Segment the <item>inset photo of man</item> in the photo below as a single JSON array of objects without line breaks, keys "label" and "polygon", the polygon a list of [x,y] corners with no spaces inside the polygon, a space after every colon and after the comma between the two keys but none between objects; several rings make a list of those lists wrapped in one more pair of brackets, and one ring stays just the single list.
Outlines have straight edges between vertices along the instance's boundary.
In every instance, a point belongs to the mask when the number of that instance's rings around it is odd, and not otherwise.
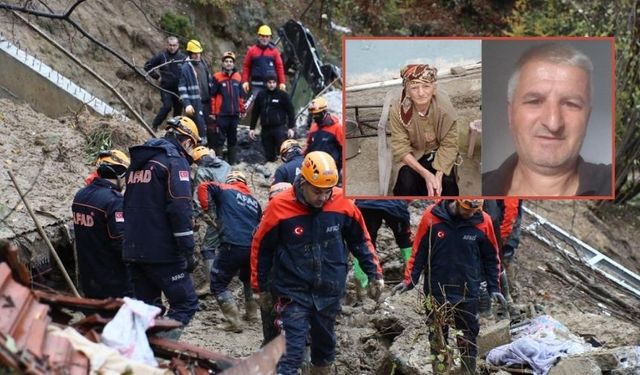
[{"label": "inset photo of man", "polygon": [[522,40],[484,40],[482,46],[483,66],[483,111],[482,194],[486,196],[505,196],[563,198],[574,197],[613,198],[612,187],[613,178],[612,163],[614,150],[613,137],[613,76],[612,63],[614,46],[612,38],[567,38],[559,39],[546,38]]}]

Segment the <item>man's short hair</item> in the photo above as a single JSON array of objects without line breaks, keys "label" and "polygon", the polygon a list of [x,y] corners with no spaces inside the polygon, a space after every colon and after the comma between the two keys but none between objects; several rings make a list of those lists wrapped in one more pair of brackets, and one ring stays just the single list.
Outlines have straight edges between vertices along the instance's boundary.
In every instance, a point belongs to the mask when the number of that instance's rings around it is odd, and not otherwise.
[{"label": "man's short hair", "polygon": [[166,39],[167,43],[173,43],[177,44],[179,41],[177,37],[173,36],[168,36]]},{"label": "man's short hair", "polygon": [[530,48],[521,56],[516,65],[514,71],[511,75],[508,82],[507,94],[508,102],[512,103],[513,95],[518,84],[522,67],[528,62],[536,60],[557,64],[562,64],[577,67],[588,73],[589,77],[589,86],[590,100],[592,100],[593,94],[592,76],[593,74],[593,64],[590,58],[581,51],[574,47],[565,43],[549,43]]}]

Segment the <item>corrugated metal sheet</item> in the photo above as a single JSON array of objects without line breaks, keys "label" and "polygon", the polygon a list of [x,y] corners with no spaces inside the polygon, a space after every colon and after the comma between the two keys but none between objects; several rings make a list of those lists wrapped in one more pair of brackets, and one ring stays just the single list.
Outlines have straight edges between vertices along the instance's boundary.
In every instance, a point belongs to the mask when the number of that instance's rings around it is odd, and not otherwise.
[{"label": "corrugated metal sheet", "polygon": [[81,353],[74,350],[66,339],[47,334],[47,326],[51,323],[51,319],[48,315],[49,307],[38,302],[30,290],[13,280],[10,269],[6,263],[0,263],[0,363],[33,374],[87,374],[89,369],[88,359]]}]

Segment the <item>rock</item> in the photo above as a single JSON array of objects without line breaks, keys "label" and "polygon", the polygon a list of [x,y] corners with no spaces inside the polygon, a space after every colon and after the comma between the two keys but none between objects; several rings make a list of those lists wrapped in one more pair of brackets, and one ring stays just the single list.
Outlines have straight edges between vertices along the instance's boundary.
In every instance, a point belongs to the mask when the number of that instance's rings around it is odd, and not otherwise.
[{"label": "rock", "polygon": [[600,369],[605,372],[620,368],[639,367],[640,365],[640,350],[634,346],[625,346],[616,348],[599,350],[587,353],[581,356],[584,357],[588,357],[595,361]]},{"label": "rock", "polygon": [[492,325],[481,327],[477,340],[477,343],[479,352],[479,356],[483,356],[491,350],[496,347],[510,343],[511,339],[510,332],[510,320],[504,319]]},{"label": "rock", "polygon": [[428,374],[432,374],[431,358],[430,357],[430,346],[426,326],[423,325],[419,327],[413,327],[405,329],[401,334],[397,336],[389,350],[390,361],[395,365],[396,373],[409,375]]},{"label": "rock", "polygon": [[459,75],[457,76],[463,75],[466,73],[466,69],[460,66],[456,66],[451,68],[450,71],[452,75]]},{"label": "rock", "polygon": [[574,375],[578,374],[583,375],[601,375],[602,371],[597,364],[592,358],[578,356],[580,357],[569,357],[561,359],[555,366],[550,369],[548,375]]},{"label": "rock", "polygon": [[635,375],[640,374],[640,366],[633,366],[635,367],[630,367],[612,370],[609,375]]}]

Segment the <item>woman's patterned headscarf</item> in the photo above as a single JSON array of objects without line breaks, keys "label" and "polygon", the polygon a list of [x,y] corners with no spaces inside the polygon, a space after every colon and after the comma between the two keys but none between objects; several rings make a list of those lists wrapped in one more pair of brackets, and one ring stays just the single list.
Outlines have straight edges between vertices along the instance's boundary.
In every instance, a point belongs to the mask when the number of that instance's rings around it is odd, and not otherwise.
[{"label": "woman's patterned headscarf", "polygon": [[427,64],[411,64],[402,68],[400,72],[401,77],[403,80],[403,89],[401,99],[401,118],[405,126],[408,126],[410,119],[411,119],[413,110],[411,101],[406,95],[406,85],[411,82],[432,83],[437,82],[437,70],[435,67],[431,67]]}]

